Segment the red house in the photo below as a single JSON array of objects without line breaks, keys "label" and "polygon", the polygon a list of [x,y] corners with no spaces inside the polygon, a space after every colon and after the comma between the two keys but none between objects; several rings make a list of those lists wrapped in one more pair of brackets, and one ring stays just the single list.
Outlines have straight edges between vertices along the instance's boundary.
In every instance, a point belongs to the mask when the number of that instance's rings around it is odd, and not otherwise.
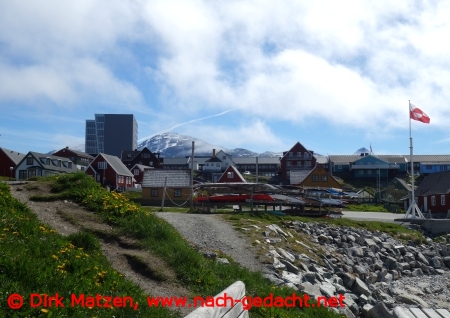
[{"label": "red house", "polygon": [[305,148],[301,143],[297,142],[289,151],[283,152],[283,156],[280,160],[281,168],[281,179],[287,182],[290,180],[290,172],[296,170],[310,170],[316,166],[316,159],[314,156],[314,152]]},{"label": "red house", "polygon": [[25,154],[24,154],[3,148],[0,148],[0,176],[6,176],[4,177],[14,178],[17,164],[25,157]]},{"label": "red house", "polygon": [[136,183],[142,185],[144,173],[144,171],[149,169],[153,169],[155,168],[139,164],[135,164],[130,170],[131,172],[134,176]]},{"label": "red house", "polygon": [[229,183],[231,182],[236,183],[243,182],[241,183],[245,183],[247,182],[237,169],[236,167],[230,165],[225,171],[222,175],[217,182],[220,183]]},{"label": "red house", "polygon": [[450,171],[443,171],[441,172],[431,173],[424,179],[415,191],[416,202],[417,204],[424,214],[430,212],[433,214],[443,214],[445,217],[450,209]]},{"label": "red house", "polygon": [[94,158],[94,157],[90,155],[83,152],[71,149],[68,147],[66,147],[52,154],[55,156],[63,157],[68,158],[77,166],[78,170],[83,171],[85,171]]},{"label": "red house", "polygon": [[123,191],[127,188],[133,188],[135,183],[133,175],[122,162],[118,157],[101,153],[100,152],[90,164],[86,170],[86,174],[91,175],[96,181],[100,183],[104,186],[109,186],[111,190]]}]

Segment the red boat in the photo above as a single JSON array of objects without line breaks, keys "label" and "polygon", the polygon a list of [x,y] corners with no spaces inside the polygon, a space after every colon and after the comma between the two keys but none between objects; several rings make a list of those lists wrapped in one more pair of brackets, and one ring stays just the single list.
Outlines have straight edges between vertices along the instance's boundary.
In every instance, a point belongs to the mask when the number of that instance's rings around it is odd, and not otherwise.
[{"label": "red boat", "polygon": [[[246,201],[251,199],[251,195],[249,194],[243,194],[239,195],[226,195],[210,196],[209,198],[209,202],[225,203],[230,202],[246,202]],[[256,201],[275,201],[275,199],[269,195],[267,194],[263,194],[257,193],[259,194],[253,194],[253,200]],[[208,202],[208,197],[197,197],[195,200],[196,203],[201,203]]]}]

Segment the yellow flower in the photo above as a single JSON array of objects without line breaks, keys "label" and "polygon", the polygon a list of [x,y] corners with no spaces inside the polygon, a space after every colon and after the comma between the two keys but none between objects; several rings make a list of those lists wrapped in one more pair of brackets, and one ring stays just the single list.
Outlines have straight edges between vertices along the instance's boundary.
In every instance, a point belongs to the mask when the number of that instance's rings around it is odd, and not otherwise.
[{"label": "yellow flower", "polygon": [[48,310],[46,309],[41,309],[41,312],[46,313],[48,313]]},{"label": "yellow flower", "polygon": [[17,235],[20,233],[16,231],[14,232],[11,233]]},{"label": "yellow flower", "polygon": [[52,258],[57,260],[58,258],[58,256],[54,255],[52,255]]}]

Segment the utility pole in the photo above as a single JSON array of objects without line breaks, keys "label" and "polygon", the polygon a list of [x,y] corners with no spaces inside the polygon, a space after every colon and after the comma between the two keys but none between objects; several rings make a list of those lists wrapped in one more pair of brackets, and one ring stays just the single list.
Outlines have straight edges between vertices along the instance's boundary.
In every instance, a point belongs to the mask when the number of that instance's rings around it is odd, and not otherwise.
[{"label": "utility pole", "polygon": [[193,187],[193,183],[194,165],[194,149],[195,143],[196,142],[192,141],[192,147],[191,162],[191,166],[190,185],[191,189],[190,202],[190,211],[192,212],[194,211],[193,200],[194,192]]}]

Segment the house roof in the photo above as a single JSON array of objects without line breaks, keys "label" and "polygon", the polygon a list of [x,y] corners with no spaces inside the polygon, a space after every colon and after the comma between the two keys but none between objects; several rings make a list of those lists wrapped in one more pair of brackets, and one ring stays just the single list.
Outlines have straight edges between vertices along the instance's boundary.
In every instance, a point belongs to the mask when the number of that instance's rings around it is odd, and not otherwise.
[{"label": "house roof", "polygon": [[16,165],[25,157],[25,154],[24,154],[14,151],[5,148],[1,148],[0,146],[0,150],[2,150],[9,159]]},{"label": "house roof", "polygon": [[[29,155],[33,156],[39,163],[39,165],[43,168],[47,170],[51,170],[55,171],[66,172],[66,173],[75,172],[78,170],[75,164],[70,160],[68,158],[46,154],[35,152],[30,151],[27,155],[26,154],[22,160],[22,161],[27,159],[25,158],[29,156]],[[71,168],[67,167],[65,167],[63,163],[68,163],[68,162],[72,163]],[[48,157],[50,160],[50,165],[47,165],[46,160]],[[61,161],[61,166],[58,166],[58,165],[54,163],[59,161]]]},{"label": "house roof", "polygon": [[80,157],[89,158],[87,159],[93,160],[94,158],[94,157],[84,152],[68,148],[69,147],[63,148],[55,152],[59,152],[65,150],[71,152]]},{"label": "house roof", "polygon": [[299,145],[305,149],[312,157],[316,158],[311,151],[306,149],[306,147],[305,147],[299,142],[298,142],[286,152],[284,154],[282,158],[283,158],[288,155],[288,153],[292,151],[297,145]]},{"label": "house roof", "polygon": [[163,165],[167,166],[168,165],[187,165],[187,162],[188,158],[164,158],[164,160]]},{"label": "house roof", "polygon": [[136,164],[129,170],[131,171],[135,169],[136,168],[137,168],[141,171],[143,171],[147,169],[155,169],[152,167],[140,164]]},{"label": "house roof", "polygon": [[129,151],[122,151],[121,156],[121,160],[124,161],[132,161],[141,151],[136,150],[133,150]]},{"label": "house roof", "polygon": [[449,192],[450,188],[450,171],[444,171],[440,172],[432,173],[425,177],[419,186],[415,191],[415,195],[426,195],[441,194],[445,194]]},{"label": "house roof", "polygon": [[[450,163],[450,155],[413,155],[413,160],[414,162],[427,163]],[[409,162],[410,156],[408,155],[404,155],[405,159]]]},{"label": "house roof", "polygon": [[[275,164],[279,165],[280,163],[280,158],[278,157],[258,157],[258,164]],[[236,164],[256,164],[256,157],[236,157],[232,159],[235,163]]]},{"label": "house roof", "polygon": [[223,162],[216,156],[214,157],[213,157],[205,161],[206,162]]},{"label": "house roof", "polygon": [[117,174],[125,176],[134,177],[133,175],[123,163],[117,156],[109,155],[102,153],[101,153],[96,157],[100,156],[104,158],[113,169],[114,169]]},{"label": "house roof", "polygon": [[411,185],[406,182],[405,180],[398,178],[394,178],[392,182],[396,181],[397,182],[401,184],[406,190],[411,192],[412,190]]},{"label": "house roof", "polygon": [[[223,177],[225,180],[228,172],[233,172],[241,181],[242,182],[246,183],[247,182],[245,178],[242,175],[234,166],[230,165],[220,177],[218,182],[227,182],[220,179],[222,179]],[[232,181],[235,182],[239,182],[237,181]]]},{"label": "house roof", "polygon": [[[356,155],[329,155],[330,161],[334,163],[336,165],[347,165],[351,162],[354,162],[360,159],[364,158],[364,156]],[[371,156],[387,162],[390,163],[402,163],[407,162],[405,156],[401,155],[373,155],[373,154],[369,156]]]},{"label": "house roof", "polygon": [[291,170],[290,175],[290,184],[293,185],[297,185],[302,183],[311,173],[314,169],[310,170]]},{"label": "house roof", "polygon": [[151,169],[144,172],[142,187],[149,187],[160,188],[164,187],[166,178],[167,179],[166,187],[179,187],[186,188],[190,187],[190,170],[165,170]]}]

